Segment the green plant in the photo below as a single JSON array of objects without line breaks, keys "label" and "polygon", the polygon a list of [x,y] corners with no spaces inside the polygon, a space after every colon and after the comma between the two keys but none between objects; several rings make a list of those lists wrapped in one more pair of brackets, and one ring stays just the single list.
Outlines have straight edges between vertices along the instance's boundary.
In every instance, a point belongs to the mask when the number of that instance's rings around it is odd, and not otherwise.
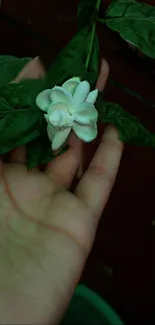
[{"label": "green plant", "polygon": [[[143,53],[152,58],[155,58],[155,8],[144,3],[140,3],[134,0],[113,0],[103,17],[99,16],[99,11],[102,0],[81,0],[78,7],[78,32],[74,37],[55,59],[52,64],[44,80],[29,80],[22,82],[10,84],[17,74],[30,59],[28,58],[20,59],[9,56],[0,56],[0,69],[1,73],[0,78],[0,154],[4,154],[17,147],[22,145],[27,144],[28,148],[28,167],[31,168],[48,162],[55,157],[51,149],[51,144],[48,138],[46,130],[46,123],[43,114],[36,105],[36,95],[45,89],[61,84],[70,77],[78,76],[83,80],[87,80],[94,89],[98,77],[99,69],[99,44],[96,29],[96,24],[99,23],[105,24],[113,30],[119,33],[122,38],[140,49]],[[117,129],[121,140],[128,143],[140,146],[146,146],[155,147],[155,134],[151,133],[142,125],[138,119],[132,116],[116,103],[110,103],[106,102],[99,96],[96,106],[99,113],[99,118],[104,123],[112,123]],[[136,96],[136,94],[125,88],[125,90]],[[155,104],[151,103],[153,107]]]}]

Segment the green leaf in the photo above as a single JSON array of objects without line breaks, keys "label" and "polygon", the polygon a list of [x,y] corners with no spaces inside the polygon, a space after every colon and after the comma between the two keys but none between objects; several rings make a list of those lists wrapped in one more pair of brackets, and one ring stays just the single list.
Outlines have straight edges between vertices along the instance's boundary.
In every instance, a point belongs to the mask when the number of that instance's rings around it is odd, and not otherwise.
[{"label": "green leaf", "polygon": [[[85,28],[80,31],[71,41],[57,57],[53,63],[48,73],[47,72],[46,88],[51,88],[56,85],[61,85],[63,81],[74,76],[78,76],[89,81],[91,85],[94,85],[96,81],[98,76],[99,60],[99,48],[98,39],[95,33],[92,35],[92,28]],[[88,70],[86,67],[86,61],[89,61]],[[88,56],[89,52],[89,60],[87,60]],[[89,47],[91,43],[91,48]]]},{"label": "green leaf", "polygon": [[155,7],[137,1],[131,0],[114,0],[111,4],[106,13],[106,21],[104,18],[103,22],[107,21],[106,22],[107,26],[113,30],[118,32],[123,39],[137,47],[146,55],[152,58],[155,58]]},{"label": "green leaf", "polygon": [[3,99],[0,98],[0,120],[4,117],[9,113],[10,113],[11,109],[12,111],[12,107],[10,107],[8,103]]},{"label": "green leaf", "polygon": [[48,137],[47,132],[47,123],[44,118],[42,121],[42,125],[40,131],[40,136],[33,141],[29,143],[27,147],[28,157],[28,169],[31,169],[40,166],[49,162],[55,157],[52,151],[51,147],[51,143]]},{"label": "green leaf", "polygon": [[12,81],[22,69],[31,59],[29,58],[18,58],[11,56],[6,55],[2,55],[1,57],[0,55],[0,86],[4,85]]},{"label": "green leaf", "polygon": [[97,106],[99,113],[100,120],[104,123],[108,123],[114,125],[118,131],[119,133],[119,139],[129,144],[133,144],[138,146],[142,146],[155,147],[155,135],[145,128],[137,118],[131,115],[127,112],[118,104],[110,102],[107,102],[103,101],[101,105],[101,101],[100,100],[100,105]]},{"label": "green leaf", "polygon": [[43,88],[44,83],[43,80],[28,80],[23,82],[19,83],[10,84],[0,87],[0,154],[6,153],[15,148],[26,144],[34,139],[40,135],[41,124],[44,119],[43,113],[41,111],[36,105],[36,96]]},{"label": "green leaf", "polygon": [[39,136],[42,128],[42,122],[44,121],[44,117],[43,113],[36,105],[36,97],[40,91],[44,89],[45,84],[45,80],[27,80],[22,82],[5,85],[0,87],[0,154],[4,154],[17,147],[24,145],[28,143]]},{"label": "green leaf", "polygon": [[36,139],[28,144],[28,169],[31,169],[45,164],[53,160],[55,157],[53,153],[51,148],[51,144],[48,138],[49,137],[41,137],[41,136]]},{"label": "green leaf", "polygon": [[93,16],[94,16],[96,7],[96,0],[80,0],[78,7],[77,13],[78,15],[78,23],[79,29],[84,28],[82,27],[88,26],[91,21]]},{"label": "green leaf", "polygon": [[36,107],[36,98],[39,92],[40,92],[45,89],[45,80],[32,80],[28,79],[30,80],[26,80],[19,83],[14,83],[3,86],[0,87],[0,115],[1,113],[1,103],[4,102],[9,106],[13,108],[31,107],[34,108]]},{"label": "green leaf", "polygon": [[53,62],[48,73],[47,74],[47,81],[48,87],[52,88],[53,86],[61,84],[66,79],[71,77],[78,76],[82,77],[84,74],[86,69],[85,68],[85,64],[87,56],[87,52],[90,33],[90,32],[89,28],[85,28],[79,31],[79,32],[68,44],[60,53]]},{"label": "green leaf", "polygon": [[38,109],[39,110],[33,109],[28,109],[14,110],[12,109],[4,118],[0,120],[0,154],[4,154],[15,148],[26,144],[34,139],[39,136],[43,116],[42,112]]}]

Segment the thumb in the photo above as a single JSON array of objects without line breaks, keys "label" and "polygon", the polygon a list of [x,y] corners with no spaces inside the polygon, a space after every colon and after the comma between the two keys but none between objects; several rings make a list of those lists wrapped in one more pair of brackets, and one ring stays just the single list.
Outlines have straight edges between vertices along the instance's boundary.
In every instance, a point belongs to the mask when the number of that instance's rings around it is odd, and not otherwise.
[{"label": "thumb", "polygon": [[33,59],[25,65],[23,69],[21,70],[17,76],[13,81],[14,82],[19,82],[25,79],[40,79],[44,77],[45,75],[45,69],[42,63],[39,58],[40,57],[35,57],[37,58]]},{"label": "thumb", "polygon": [[[79,139],[78,139],[76,135],[72,133],[69,139],[69,146],[73,148],[76,155],[79,166],[77,174],[77,178],[79,179],[82,177],[84,170],[84,163],[85,159],[84,154],[85,150],[84,149],[84,142]],[[109,73],[109,66],[106,60],[104,59],[102,59],[100,71],[96,86],[97,90],[98,88],[100,92],[104,90],[106,83],[108,79]]]},{"label": "thumb", "polygon": [[102,59],[100,71],[96,86],[97,90],[98,88],[100,92],[104,90],[106,83],[108,79],[109,73],[109,66],[106,60],[104,59]]}]

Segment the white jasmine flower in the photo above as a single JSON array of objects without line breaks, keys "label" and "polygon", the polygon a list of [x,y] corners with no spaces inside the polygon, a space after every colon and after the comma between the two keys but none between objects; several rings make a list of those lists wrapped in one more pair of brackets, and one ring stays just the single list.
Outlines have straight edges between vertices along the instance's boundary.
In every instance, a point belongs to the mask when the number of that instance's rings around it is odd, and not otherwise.
[{"label": "white jasmine flower", "polygon": [[36,103],[38,107],[46,113],[44,116],[48,124],[47,127],[47,131],[49,138],[52,143],[52,150],[58,150],[66,141],[68,137],[72,130],[80,139],[86,142],[90,142],[96,138],[97,134],[97,124],[98,114],[96,109],[94,105],[96,101],[98,94],[98,90],[90,91],[90,84],[86,81],[81,82],[79,78],[74,77],[65,82],[62,87],[56,86],[52,89],[45,90],[38,95],[36,99]]}]

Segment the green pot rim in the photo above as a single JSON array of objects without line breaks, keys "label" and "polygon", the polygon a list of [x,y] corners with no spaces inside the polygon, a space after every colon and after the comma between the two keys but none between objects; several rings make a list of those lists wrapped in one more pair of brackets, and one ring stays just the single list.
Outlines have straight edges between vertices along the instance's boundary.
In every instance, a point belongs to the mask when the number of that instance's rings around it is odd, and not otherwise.
[{"label": "green pot rim", "polygon": [[95,309],[107,319],[110,324],[124,325],[124,324],[118,315],[99,295],[89,288],[84,285],[78,285],[75,291],[75,295],[83,298],[89,302]]}]

